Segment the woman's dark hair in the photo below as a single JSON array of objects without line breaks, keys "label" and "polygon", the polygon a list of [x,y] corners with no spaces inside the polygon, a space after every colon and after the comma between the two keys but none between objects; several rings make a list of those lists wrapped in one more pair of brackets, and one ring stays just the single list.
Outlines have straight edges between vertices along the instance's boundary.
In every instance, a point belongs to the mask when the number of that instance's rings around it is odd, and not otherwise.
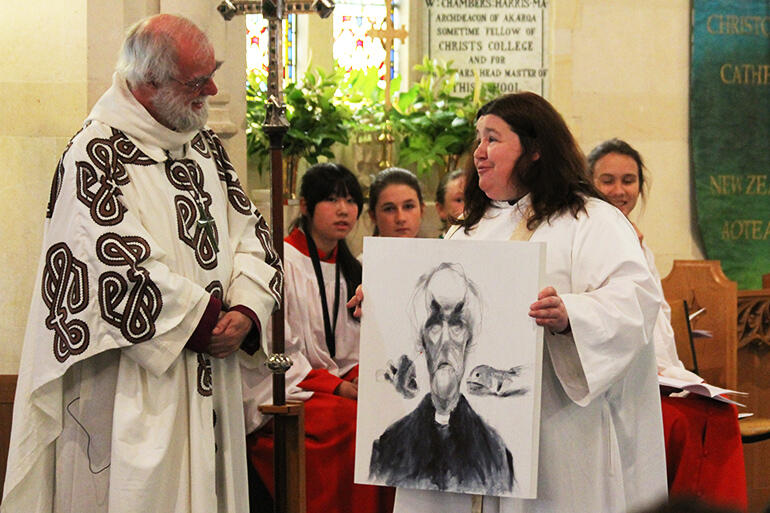
[{"label": "woman's dark hair", "polygon": [[626,142],[618,138],[614,138],[605,141],[596,146],[588,155],[587,159],[589,172],[593,178],[595,165],[604,156],[614,153],[627,156],[633,159],[637,164],[639,188],[641,196],[645,197],[646,183],[643,170],[645,169],[642,158],[638,151],[633,148]]},{"label": "woman's dark hair", "polygon": [[[380,195],[385,188],[390,185],[396,184],[409,186],[416,192],[420,205],[424,203],[420,184],[416,176],[411,172],[405,169],[396,167],[391,167],[381,171],[377,174],[370,187],[368,207],[370,213],[374,214]],[[378,237],[379,231],[375,224],[373,235]]]},{"label": "woman's dark hair", "polygon": [[[481,107],[476,116],[476,121],[484,115],[495,115],[504,120],[519,138],[523,152],[515,164],[513,172],[524,191],[531,194],[532,215],[527,222],[527,226],[531,231],[543,221],[568,210],[576,217],[580,211],[585,211],[586,197],[602,197],[588,176],[585,159],[561,115],[541,96],[530,91],[500,96]],[[491,201],[479,186],[478,174],[474,168],[467,175],[465,194],[465,217],[458,222],[467,232],[481,220]]]},{"label": "woman's dark hair", "polygon": [[[363,194],[359,182],[350,170],[342,165],[334,163],[321,163],[311,166],[302,177],[300,188],[300,195],[305,201],[309,218],[303,215],[292,223],[292,227],[299,225],[310,240],[310,220],[313,216],[316,205],[321,201],[334,197],[346,197],[350,194],[359,209],[356,217],[360,217],[363,205]],[[362,272],[361,264],[352,254],[345,240],[341,239],[337,245],[337,260],[340,266],[340,270],[347,284],[347,297],[352,297],[357,287],[361,284]]]},{"label": "woman's dark hair", "polygon": [[447,186],[450,182],[454,180],[462,177],[464,172],[462,169],[457,169],[444,175],[439,182],[436,191],[435,202],[443,206],[445,202],[445,198]]}]

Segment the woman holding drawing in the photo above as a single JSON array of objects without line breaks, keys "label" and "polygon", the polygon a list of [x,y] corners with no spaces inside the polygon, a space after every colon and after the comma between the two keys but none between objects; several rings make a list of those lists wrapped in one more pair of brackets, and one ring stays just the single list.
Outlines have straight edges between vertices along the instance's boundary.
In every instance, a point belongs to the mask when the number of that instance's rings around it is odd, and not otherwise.
[{"label": "woman holding drawing", "polygon": [[[476,116],[477,137],[473,170],[467,175],[464,216],[446,238],[477,240],[527,240],[547,242],[545,287],[530,307],[529,315],[544,329],[539,460],[537,500],[484,498],[485,510],[515,512],[628,512],[666,499],[665,457],[651,333],[661,299],[659,290],[647,267],[632,226],[619,211],[603,201],[586,172],[585,160],[561,116],[541,97],[530,92],[502,96],[483,106]],[[431,502],[431,511],[469,512],[470,496],[398,489],[395,511],[420,511],[422,505]],[[362,291],[350,304],[362,299]]]},{"label": "woman holding drawing", "polygon": [[[345,300],[361,282],[361,266],[350,251],[344,239],[355,226],[363,205],[363,195],[358,181],[348,169],[338,164],[324,163],[312,166],[303,176],[300,191],[300,215],[284,242],[284,295],[286,352],[294,362],[286,376],[287,399],[305,400],[305,416],[308,512],[324,513],[357,511],[374,513],[389,512],[392,504],[392,489],[353,484],[353,474],[359,344],[359,323],[345,307]],[[249,457],[264,483],[271,488],[273,481],[273,439],[271,425],[256,430],[264,420],[255,407],[266,402],[270,387],[260,369],[244,369],[244,390],[247,425]]]},{"label": "woman holding drawing", "polygon": [[[746,510],[747,504],[745,469],[736,406],[686,394],[661,395],[666,451],[669,491],[672,496],[697,496],[709,503]],[[642,196],[644,200],[647,180],[641,155],[625,141],[615,138],[602,142],[588,154],[588,165],[595,184],[608,200],[628,218]],[[685,369],[677,354],[673,330],[670,323],[671,313],[669,305],[664,300],[656,320],[653,337],[658,371],[660,375],[695,383],[704,381],[699,376]],[[660,287],[660,277],[654,262],[654,257],[638,227],[634,224],[635,229],[649,268]],[[695,470],[706,468],[714,469],[710,472]]]}]

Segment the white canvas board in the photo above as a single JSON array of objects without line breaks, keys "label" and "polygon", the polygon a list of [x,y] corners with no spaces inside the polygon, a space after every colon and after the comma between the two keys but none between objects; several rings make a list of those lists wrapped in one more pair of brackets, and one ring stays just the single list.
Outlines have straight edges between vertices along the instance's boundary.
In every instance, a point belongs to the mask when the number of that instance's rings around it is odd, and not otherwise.
[{"label": "white canvas board", "polygon": [[[546,249],[544,243],[501,241],[465,241],[368,237],[364,239],[363,276],[364,296],[361,335],[355,482],[454,492],[525,498],[536,498],[543,333],[527,313],[542,287]],[[433,382],[428,362],[433,361]]]}]

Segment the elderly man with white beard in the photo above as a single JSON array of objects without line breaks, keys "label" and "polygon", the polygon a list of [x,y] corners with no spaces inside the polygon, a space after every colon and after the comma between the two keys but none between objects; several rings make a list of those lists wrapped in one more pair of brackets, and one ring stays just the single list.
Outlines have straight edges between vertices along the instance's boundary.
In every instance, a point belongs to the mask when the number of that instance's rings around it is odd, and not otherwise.
[{"label": "elderly man with white beard", "polygon": [[43,249],[27,325],[14,412],[10,451],[1,510],[5,512],[248,512],[244,425],[238,357],[261,359],[262,328],[279,302],[283,273],[265,222],[244,193],[219,138],[206,127],[208,97],[218,93],[212,77],[220,65],[205,34],[191,22],[178,16],[159,15],[140,21],[128,31],[110,89],[97,102],[83,126],[67,146],[55,172],[45,222]]}]

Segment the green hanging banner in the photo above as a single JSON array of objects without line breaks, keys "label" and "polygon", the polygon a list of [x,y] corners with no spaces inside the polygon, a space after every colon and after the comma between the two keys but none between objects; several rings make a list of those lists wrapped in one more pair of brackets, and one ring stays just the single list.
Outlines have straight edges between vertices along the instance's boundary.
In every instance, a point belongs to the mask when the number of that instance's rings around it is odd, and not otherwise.
[{"label": "green hanging banner", "polygon": [[726,275],[737,282],[740,289],[761,289],[761,276],[770,272],[770,0],[693,0],[690,96],[690,138],[698,220],[708,259],[719,260]]}]

